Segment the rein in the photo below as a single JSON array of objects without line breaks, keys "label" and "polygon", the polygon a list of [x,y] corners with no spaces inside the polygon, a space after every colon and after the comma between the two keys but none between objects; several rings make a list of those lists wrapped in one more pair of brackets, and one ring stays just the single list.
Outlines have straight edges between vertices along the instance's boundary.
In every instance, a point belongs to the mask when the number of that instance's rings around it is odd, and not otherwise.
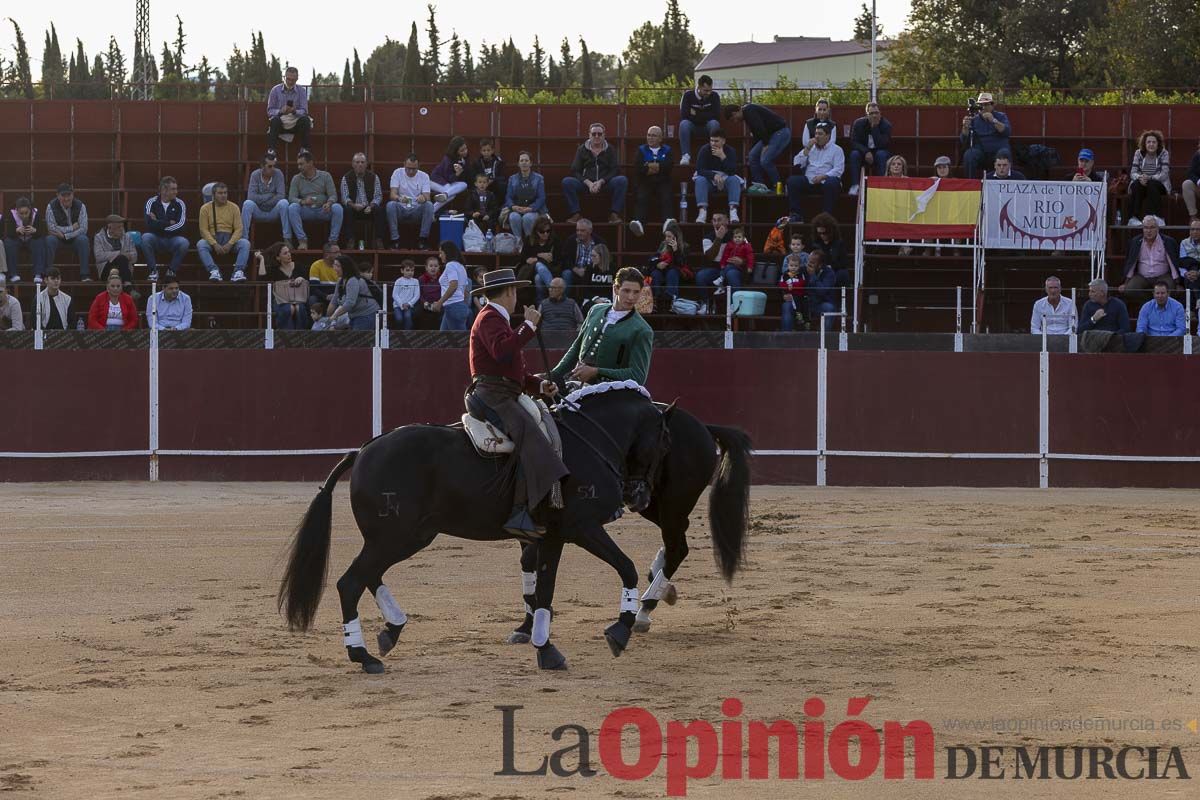
[{"label": "rein", "polygon": [[[583,442],[613,473],[620,480],[624,479],[623,471],[617,468],[609,458],[594,444],[587,438],[566,423],[565,415],[558,420],[558,427],[571,433]],[[607,430],[579,407],[570,412],[578,415],[590,423],[601,432],[617,453],[623,455],[623,450]]]}]

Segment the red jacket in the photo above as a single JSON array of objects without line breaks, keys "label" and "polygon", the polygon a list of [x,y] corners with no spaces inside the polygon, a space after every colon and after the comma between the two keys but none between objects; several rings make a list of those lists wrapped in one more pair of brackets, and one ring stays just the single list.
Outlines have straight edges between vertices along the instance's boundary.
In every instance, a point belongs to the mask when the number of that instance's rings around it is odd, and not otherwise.
[{"label": "red jacket", "polygon": [[726,245],[720,261],[721,268],[727,266],[729,259],[734,256],[742,258],[744,262],[741,268],[744,272],[749,273],[753,272],[754,266],[754,253],[752,245],[748,241],[744,241],[739,245],[731,241]]},{"label": "red jacket", "polygon": [[[88,316],[87,328],[93,330],[103,330],[107,328],[107,320],[109,300],[107,291],[102,291],[92,302]],[[137,309],[131,296],[123,291],[119,298],[123,319],[122,330],[133,330],[139,328],[139,319]]]},{"label": "red jacket", "polygon": [[785,294],[790,293],[794,301],[798,304],[805,294],[806,279],[805,274],[802,270],[795,278],[790,277],[786,271],[779,282],[779,287],[784,290]]},{"label": "red jacket", "polygon": [[471,376],[506,377],[520,384],[528,392],[535,392],[540,386],[540,378],[528,372],[523,352],[523,346],[535,336],[535,331],[529,324],[522,324],[516,332],[496,307],[488,305],[477,315],[470,332],[469,343],[469,363]]}]

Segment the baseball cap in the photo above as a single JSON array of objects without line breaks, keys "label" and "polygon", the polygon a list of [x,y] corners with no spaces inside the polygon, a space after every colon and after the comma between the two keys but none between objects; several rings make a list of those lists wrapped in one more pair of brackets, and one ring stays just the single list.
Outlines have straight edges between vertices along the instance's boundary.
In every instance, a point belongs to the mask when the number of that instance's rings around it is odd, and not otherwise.
[{"label": "baseball cap", "polygon": [[1084,159],[1094,161],[1095,157],[1093,151],[1088,148],[1084,148],[1079,151],[1078,155],[1078,159]]},{"label": "baseball cap", "polygon": [[935,159],[934,166],[938,166],[943,165],[951,166],[953,161],[947,156],[943,155]]}]

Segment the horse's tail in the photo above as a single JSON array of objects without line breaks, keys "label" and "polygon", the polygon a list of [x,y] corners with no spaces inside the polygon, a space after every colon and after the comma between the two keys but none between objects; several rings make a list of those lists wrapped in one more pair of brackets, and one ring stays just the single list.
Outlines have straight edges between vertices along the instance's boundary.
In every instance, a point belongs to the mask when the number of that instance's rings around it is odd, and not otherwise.
[{"label": "horse's tail", "polygon": [[740,566],[744,563],[749,504],[751,439],[743,430],[713,425],[706,425],[707,429],[714,437],[721,450],[721,457],[712,489],[709,496],[709,520],[716,562],[725,580],[730,582]]},{"label": "horse's tail", "polygon": [[331,538],[332,497],[334,487],[340,476],[355,463],[359,450],[347,454],[332,470],[297,527],[288,562],[277,596],[277,606],[284,613],[290,630],[306,631],[310,629],[320,602],[326,579]]}]

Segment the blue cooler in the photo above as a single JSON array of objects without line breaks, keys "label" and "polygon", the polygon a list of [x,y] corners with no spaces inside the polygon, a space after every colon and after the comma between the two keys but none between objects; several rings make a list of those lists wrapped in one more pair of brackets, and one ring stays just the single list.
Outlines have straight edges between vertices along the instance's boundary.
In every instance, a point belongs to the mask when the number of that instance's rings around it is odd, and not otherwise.
[{"label": "blue cooler", "polygon": [[756,291],[734,291],[731,302],[733,315],[740,316],[762,316],[765,311],[767,296],[764,292]]},{"label": "blue cooler", "polygon": [[463,236],[465,228],[465,217],[461,215],[446,215],[438,217],[439,227],[439,233],[440,241],[446,241],[453,242],[461,251],[463,248]]}]

